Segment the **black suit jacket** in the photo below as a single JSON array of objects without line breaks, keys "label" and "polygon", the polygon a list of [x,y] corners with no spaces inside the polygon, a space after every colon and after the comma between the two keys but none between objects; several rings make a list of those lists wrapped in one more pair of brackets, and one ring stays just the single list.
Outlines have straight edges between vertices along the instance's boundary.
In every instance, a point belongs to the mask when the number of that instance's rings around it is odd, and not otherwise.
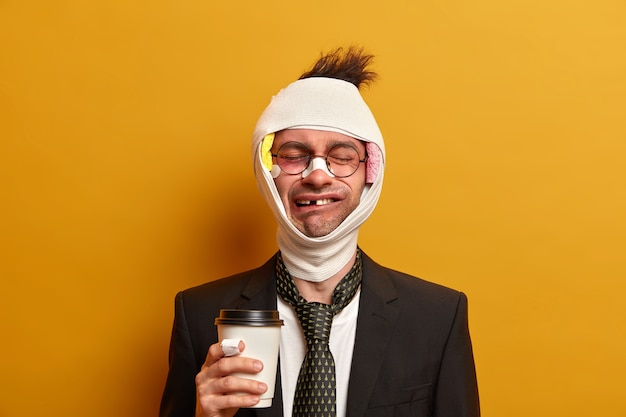
[{"label": "black suit jacket", "polygon": [[[380,266],[363,253],[363,277],[355,341],[347,401],[347,417],[423,416],[450,417],[475,417],[480,415],[475,369],[467,321],[467,299],[465,294]],[[169,360],[170,367],[161,403],[160,417],[189,417],[195,414],[195,378],[206,358],[208,347],[217,341],[217,332],[213,323],[221,308],[260,309],[276,309],[275,256],[259,268],[183,291],[176,296],[174,325],[171,340]],[[237,417],[283,417],[279,371],[273,407],[262,409],[239,409]]]}]

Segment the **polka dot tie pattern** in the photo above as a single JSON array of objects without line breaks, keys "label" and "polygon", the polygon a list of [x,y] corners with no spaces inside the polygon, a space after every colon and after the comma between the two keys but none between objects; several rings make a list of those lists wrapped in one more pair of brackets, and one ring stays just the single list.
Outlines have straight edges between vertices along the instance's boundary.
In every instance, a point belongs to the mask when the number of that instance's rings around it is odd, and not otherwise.
[{"label": "polka dot tie pattern", "polygon": [[329,340],[333,318],[352,300],[360,285],[362,277],[361,251],[357,249],[357,259],[349,273],[342,279],[333,292],[333,304],[329,305],[317,302],[307,302],[299,293],[279,254],[276,268],[278,293],[281,298],[293,306],[303,330],[307,346],[307,352],[302,365],[297,382],[292,417],[336,417],[336,392],[335,363],[329,348]]}]

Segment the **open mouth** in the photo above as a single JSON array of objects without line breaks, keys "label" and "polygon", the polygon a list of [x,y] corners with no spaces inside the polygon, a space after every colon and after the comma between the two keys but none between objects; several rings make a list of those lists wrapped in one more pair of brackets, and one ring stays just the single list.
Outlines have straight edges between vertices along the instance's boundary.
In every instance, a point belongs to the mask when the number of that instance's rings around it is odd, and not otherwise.
[{"label": "open mouth", "polygon": [[321,206],[333,203],[333,202],[337,200],[331,199],[321,199],[317,200],[296,200],[295,203],[297,207],[314,206]]}]

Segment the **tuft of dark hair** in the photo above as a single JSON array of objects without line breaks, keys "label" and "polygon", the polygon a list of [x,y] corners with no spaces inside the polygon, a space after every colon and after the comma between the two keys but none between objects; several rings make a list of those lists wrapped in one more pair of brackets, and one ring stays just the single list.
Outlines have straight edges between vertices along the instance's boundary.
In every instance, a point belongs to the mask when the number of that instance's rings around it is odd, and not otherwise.
[{"label": "tuft of dark hair", "polygon": [[311,69],[302,74],[299,79],[318,77],[323,77],[339,79],[352,83],[358,88],[362,86],[367,86],[378,78],[378,74],[369,68],[372,63],[374,56],[364,52],[363,48],[352,45],[345,49],[341,47],[339,47],[321,56]]}]

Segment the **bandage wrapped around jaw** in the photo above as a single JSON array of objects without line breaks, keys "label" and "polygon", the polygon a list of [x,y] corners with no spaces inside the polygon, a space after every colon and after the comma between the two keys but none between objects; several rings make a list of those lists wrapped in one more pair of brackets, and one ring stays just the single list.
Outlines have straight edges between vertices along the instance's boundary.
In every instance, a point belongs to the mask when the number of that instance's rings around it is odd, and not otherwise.
[{"label": "bandage wrapped around jaw", "polygon": [[[255,174],[259,188],[270,206],[278,222],[277,238],[284,262],[292,275],[310,281],[323,281],[338,272],[352,257],[356,248],[359,227],[371,214],[379,198],[384,174],[385,152],[383,138],[373,115],[354,84],[333,78],[314,77],[296,81],[284,88],[274,97],[257,122],[252,141],[252,150]],[[303,235],[288,219],[273,179],[280,174],[279,168],[272,165],[271,149],[275,133],[287,129],[311,129],[341,133],[365,142],[368,159],[366,166],[366,186],[359,205],[335,230],[325,236],[313,238]]]}]

